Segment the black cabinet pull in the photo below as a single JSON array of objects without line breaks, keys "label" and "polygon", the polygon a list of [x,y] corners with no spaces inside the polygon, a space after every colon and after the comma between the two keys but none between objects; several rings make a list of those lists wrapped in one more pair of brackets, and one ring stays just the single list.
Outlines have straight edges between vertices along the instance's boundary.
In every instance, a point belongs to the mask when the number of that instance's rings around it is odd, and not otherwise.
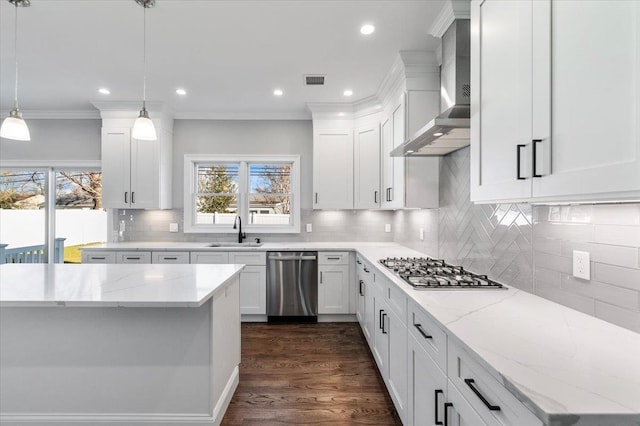
[{"label": "black cabinet pull", "polygon": [[384,311],[383,310],[379,310],[379,329],[382,329],[382,320],[383,322],[382,316]]},{"label": "black cabinet pull", "polygon": [[339,260],[342,258],[340,257],[327,257],[328,260]]},{"label": "black cabinet pull", "polygon": [[359,259],[355,262],[358,264],[361,264],[361,261]]},{"label": "black cabinet pull", "polygon": [[139,260],[142,258],[138,257],[127,257],[124,259],[129,260]]},{"label": "black cabinet pull", "polygon": [[320,275],[320,282],[322,285],[323,281],[323,273],[321,270]]},{"label": "black cabinet pull", "polygon": [[378,191],[374,191],[374,203],[377,204],[378,202]]},{"label": "black cabinet pull", "polygon": [[448,402],[444,404],[444,426],[448,426],[448,409],[451,407],[453,407],[453,403],[450,403]]},{"label": "black cabinet pull", "polygon": [[318,194],[316,191],[315,196],[315,204],[318,204]]},{"label": "black cabinet pull", "polygon": [[414,326],[420,333],[425,339],[432,339],[433,336],[427,334],[422,327],[421,324],[415,324],[414,322]]},{"label": "black cabinet pull", "polygon": [[386,327],[385,328],[386,323],[385,319],[388,315],[387,314],[383,312],[382,317],[382,332],[383,334],[387,334]]},{"label": "black cabinet pull", "polygon": [[517,179],[519,180],[523,180],[527,179],[525,177],[521,177],[521,149],[525,147],[527,145],[522,144],[518,144],[517,147]]},{"label": "black cabinet pull", "polygon": [[94,260],[104,260],[107,258],[105,257],[100,257],[92,256],[91,259]]},{"label": "black cabinet pull", "polygon": [[367,273],[371,272],[365,267],[363,267],[363,270]]},{"label": "black cabinet pull", "polygon": [[537,178],[543,177],[539,174],[537,172],[537,143],[542,142],[542,139],[533,139],[532,142],[532,177]]},{"label": "black cabinet pull", "polygon": [[364,280],[359,280],[359,294],[362,296],[364,296],[362,289],[362,286],[364,282],[362,281]]},{"label": "black cabinet pull", "polygon": [[434,424],[439,426],[444,424],[443,423],[443,422],[438,420],[439,416],[438,412],[438,408],[439,404],[438,397],[439,394],[444,394],[443,390],[437,389],[435,391],[434,411],[435,415],[435,419]]},{"label": "black cabinet pull", "polygon": [[128,204],[128,192],[125,192],[124,195],[124,203],[127,204]]},{"label": "black cabinet pull", "polygon": [[164,257],[164,260],[177,260],[177,257]]},{"label": "black cabinet pull", "polygon": [[135,192],[133,190],[131,193],[131,202],[132,204],[136,202],[134,200],[134,196]]},{"label": "black cabinet pull", "polygon": [[488,402],[488,401],[479,391],[474,385],[475,381],[474,379],[464,379],[464,381],[478,398],[479,398],[488,409],[492,411],[499,411],[501,410],[500,406],[494,405]]}]

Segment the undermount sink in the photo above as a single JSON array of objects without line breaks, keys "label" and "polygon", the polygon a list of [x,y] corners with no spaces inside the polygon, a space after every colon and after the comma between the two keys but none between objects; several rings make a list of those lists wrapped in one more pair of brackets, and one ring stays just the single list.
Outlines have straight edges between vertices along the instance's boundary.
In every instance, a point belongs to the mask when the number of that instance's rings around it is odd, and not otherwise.
[{"label": "undermount sink", "polygon": [[261,247],[264,243],[246,242],[241,243],[233,242],[215,242],[217,243],[212,243],[207,245],[207,247]]}]

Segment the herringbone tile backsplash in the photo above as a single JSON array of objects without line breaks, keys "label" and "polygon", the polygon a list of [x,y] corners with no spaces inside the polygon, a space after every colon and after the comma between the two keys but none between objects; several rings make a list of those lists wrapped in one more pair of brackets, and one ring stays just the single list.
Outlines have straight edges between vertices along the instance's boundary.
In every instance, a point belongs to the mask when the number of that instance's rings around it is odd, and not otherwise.
[{"label": "herringbone tile backsplash", "polygon": [[[450,262],[462,265],[475,272],[486,274],[494,279],[640,333],[640,204],[552,206],[533,206],[526,204],[504,204],[476,205],[470,202],[470,161],[468,148],[456,152],[442,158],[440,178],[440,209],[405,212],[396,212],[394,240]],[[572,250],[588,251],[591,255],[591,280],[580,280],[572,276]],[[419,228],[429,229],[430,241],[419,241]]]}]

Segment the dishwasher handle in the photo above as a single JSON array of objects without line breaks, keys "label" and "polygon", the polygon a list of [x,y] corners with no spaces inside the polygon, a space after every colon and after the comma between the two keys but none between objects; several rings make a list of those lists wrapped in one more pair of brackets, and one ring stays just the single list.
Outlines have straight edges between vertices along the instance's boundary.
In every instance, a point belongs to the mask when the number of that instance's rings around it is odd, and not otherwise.
[{"label": "dishwasher handle", "polygon": [[317,256],[269,256],[268,258],[269,260],[280,261],[286,261],[305,260],[317,260]]}]

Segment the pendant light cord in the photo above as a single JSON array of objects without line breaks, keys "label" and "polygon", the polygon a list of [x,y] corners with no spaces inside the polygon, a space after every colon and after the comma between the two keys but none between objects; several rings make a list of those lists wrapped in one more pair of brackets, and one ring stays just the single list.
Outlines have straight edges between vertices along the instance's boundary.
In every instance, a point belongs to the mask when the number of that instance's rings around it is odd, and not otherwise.
[{"label": "pendant light cord", "polygon": [[18,36],[18,5],[16,2],[15,7],[15,14],[14,37],[14,44],[15,66],[15,77],[14,100],[14,106],[17,111],[18,107],[18,52],[17,48],[18,44],[17,40]]},{"label": "pendant light cord", "polygon": [[146,109],[146,8],[146,4],[143,4],[143,109]]}]

